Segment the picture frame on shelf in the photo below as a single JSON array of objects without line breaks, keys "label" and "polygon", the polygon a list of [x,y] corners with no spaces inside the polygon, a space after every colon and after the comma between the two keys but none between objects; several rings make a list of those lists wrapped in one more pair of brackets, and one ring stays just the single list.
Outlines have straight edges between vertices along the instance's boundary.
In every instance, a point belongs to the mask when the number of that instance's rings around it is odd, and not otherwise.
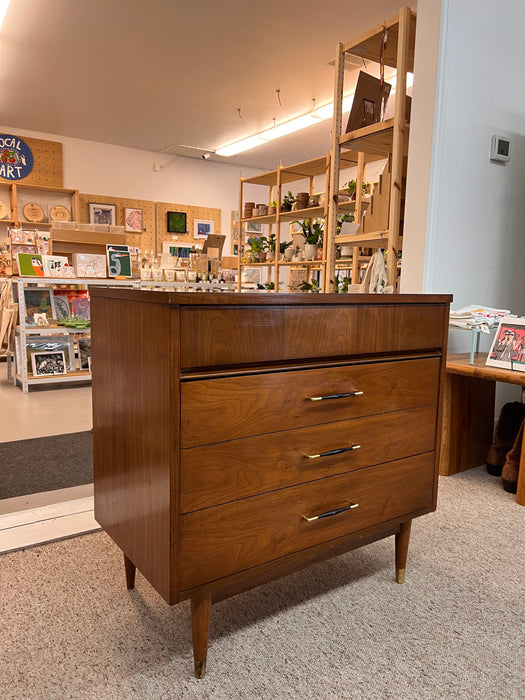
[{"label": "picture frame on shelf", "polygon": [[33,376],[47,376],[66,375],[67,371],[64,351],[43,351],[41,352],[33,352],[31,356],[32,370]]},{"label": "picture frame on shelf", "polygon": [[90,203],[88,204],[89,210],[89,223],[104,225],[116,225],[116,204]]},{"label": "picture frame on shelf", "polygon": [[501,318],[490,348],[486,361],[486,365],[492,366],[515,371],[525,372],[525,318],[521,317],[506,317]]},{"label": "picture frame on shelf", "polygon": [[38,277],[44,277],[44,269],[42,255],[30,252],[16,252],[19,276]]},{"label": "picture frame on shelf", "polygon": [[167,211],[167,232],[173,234],[183,234],[187,233],[187,216],[186,212]]},{"label": "picture frame on shelf", "polygon": [[128,245],[120,245],[106,244],[106,250],[107,260],[108,276],[112,278],[118,277],[131,278],[132,276],[131,261],[131,256]]},{"label": "picture frame on shelf", "polygon": [[263,230],[263,226],[261,223],[257,222],[253,222],[248,221],[246,224],[245,231],[246,233],[250,233],[261,234]]},{"label": "picture frame on shelf", "polygon": [[54,301],[56,316],[56,320],[67,319],[71,319],[71,308],[68,299],[66,295],[58,294],[54,294]]},{"label": "picture frame on shelf", "polygon": [[52,287],[39,287],[37,288],[24,288],[24,299],[26,310],[26,319],[28,318],[33,319],[34,313],[46,313],[48,318],[56,318],[56,311],[54,301],[54,293]]},{"label": "picture frame on shelf", "polygon": [[194,219],[194,238],[206,238],[210,234],[214,234],[214,222],[209,220],[202,220]]},{"label": "picture frame on shelf", "polygon": [[143,232],[143,209],[126,207],[124,209],[124,218],[125,232],[130,233],[139,234]]}]

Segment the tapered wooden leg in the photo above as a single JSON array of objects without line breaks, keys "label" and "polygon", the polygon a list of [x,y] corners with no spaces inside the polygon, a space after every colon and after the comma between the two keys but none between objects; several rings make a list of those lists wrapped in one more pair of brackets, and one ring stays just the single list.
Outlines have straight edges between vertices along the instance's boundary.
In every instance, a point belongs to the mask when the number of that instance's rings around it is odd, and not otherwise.
[{"label": "tapered wooden leg", "polygon": [[135,578],[136,568],[129,558],[124,554],[124,559],[126,578],[127,589],[130,590],[135,587]]},{"label": "tapered wooden leg", "polygon": [[404,582],[405,571],[410,537],[411,524],[412,520],[401,523],[399,532],[395,536],[395,548],[396,570],[396,580],[399,584]]},{"label": "tapered wooden leg", "polygon": [[193,640],[194,665],[196,678],[201,678],[205,677],[210,616],[211,612],[211,593],[203,593],[191,599],[192,630]]}]

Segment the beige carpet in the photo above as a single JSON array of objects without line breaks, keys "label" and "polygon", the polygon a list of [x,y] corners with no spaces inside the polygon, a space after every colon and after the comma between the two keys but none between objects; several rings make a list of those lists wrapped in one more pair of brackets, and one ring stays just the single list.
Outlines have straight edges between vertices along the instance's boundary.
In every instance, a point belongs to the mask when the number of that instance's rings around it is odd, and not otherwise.
[{"label": "beige carpet", "polygon": [[519,700],[524,698],[525,565],[524,556],[525,508],[517,505],[496,480],[480,469],[440,480],[439,511],[414,521],[405,585],[394,583],[392,538],[217,604],[213,609],[206,679],[193,679],[189,604],[168,607],[139,574],[135,592],[126,592],[121,553],[103,532],[0,556],[0,697],[4,700],[220,699],[405,700]]}]

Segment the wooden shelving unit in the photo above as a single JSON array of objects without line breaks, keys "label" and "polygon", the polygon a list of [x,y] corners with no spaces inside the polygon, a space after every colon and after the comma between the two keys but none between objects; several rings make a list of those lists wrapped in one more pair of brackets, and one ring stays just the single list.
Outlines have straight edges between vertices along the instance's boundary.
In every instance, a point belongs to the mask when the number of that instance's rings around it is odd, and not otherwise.
[{"label": "wooden shelving unit", "polygon": [[[242,289],[242,270],[248,267],[259,267],[268,269],[269,281],[274,283],[274,291],[279,292],[279,272],[281,268],[304,267],[309,280],[314,269],[323,276],[326,263],[324,253],[321,260],[309,261],[281,261],[279,251],[281,242],[290,241],[290,231],[282,235],[281,224],[290,224],[297,220],[326,218],[328,208],[328,204],[289,211],[281,211],[283,195],[283,186],[306,180],[303,191],[308,191],[310,195],[319,194],[315,192],[315,178],[319,176],[327,176],[330,160],[329,154],[327,156],[287,166],[280,166],[275,170],[249,178],[241,178],[239,188],[240,240],[238,263],[238,290]],[[244,263],[241,250],[248,250],[247,239],[251,232],[246,230],[250,223],[264,224],[269,226],[270,234],[275,234],[275,256],[273,260],[262,263]],[[257,185],[265,188],[258,202],[277,202],[277,212],[273,214],[243,218],[245,197],[244,197],[246,185]]]},{"label": "wooden shelving unit", "polygon": [[[346,44],[339,44],[335,61],[334,112],[332,131],[332,154],[329,180],[330,186],[328,218],[325,235],[326,239],[326,269],[324,292],[331,292],[334,288],[336,261],[335,245],[340,243],[353,245],[352,275],[357,275],[358,260],[363,248],[381,248],[387,250],[387,269],[388,283],[396,289],[398,262],[398,253],[402,247],[402,230],[404,185],[409,134],[409,126],[405,118],[407,72],[413,72],[415,38],[416,14],[405,6],[396,16]],[[384,54],[384,66],[396,69],[396,97],[394,117],[348,133],[342,133],[342,107],[344,88],[344,59],[346,53],[379,63],[383,36],[385,29],[388,37]],[[355,209],[356,221],[362,222],[361,231],[353,236],[336,236],[337,218],[342,206],[337,204],[340,172],[348,158],[357,160],[357,193]],[[385,186],[375,196],[383,215],[375,218],[386,225],[370,230],[363,230],[366,220],[374,221],[374,196],[370,202],[364,223],[361,187],[366,163],[380,159],[386,159],[388,165],[384,174]]]}]

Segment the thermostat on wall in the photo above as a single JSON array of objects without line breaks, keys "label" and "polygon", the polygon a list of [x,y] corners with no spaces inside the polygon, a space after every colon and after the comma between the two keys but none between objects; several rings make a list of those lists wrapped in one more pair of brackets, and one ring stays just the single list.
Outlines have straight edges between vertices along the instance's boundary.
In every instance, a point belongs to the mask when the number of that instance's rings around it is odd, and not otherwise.
[{"label": "thermostat on wall", "polygon": [[510,139],[506,137],[499,135],[492,135],[491,140],[490,159],[494,161],[510,161]]}]

